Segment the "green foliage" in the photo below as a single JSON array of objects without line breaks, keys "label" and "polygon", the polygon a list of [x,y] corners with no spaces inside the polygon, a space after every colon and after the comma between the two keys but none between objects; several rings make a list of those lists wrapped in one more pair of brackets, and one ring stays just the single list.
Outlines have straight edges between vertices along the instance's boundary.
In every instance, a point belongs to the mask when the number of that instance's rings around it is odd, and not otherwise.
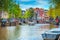
[{"label": "green foliage", "polygon": [[49,16],[55,19],[56,17],[55,9],[54,9],[50,7],[50,9],[48,11]]},{"label": "green foliage", "polygon": [[[56,18],[56,16],[60,16],[60,0],[50,0],[50,16]],[[50,28],[54,28],[55,26],[52,24],[50,24]]]},{"label": "green foliage", "polygon": [[24,13],[24,18],[29,18],[30,17],[30,13],[29,10],[26,10],[25,15]]},{"label": "green foliage", "polygon": [[34,12],[33,8],[31,8],[27,10],[26,11],[24,15],[24,18],[32,18],[34,16]]},{"label": "green foliage", "polygon": [[14,6],[10,6],[9,11],[10,14],[13,14],[11,16],[15,17],[13,18],[18,18],[22,16],[21,9],[20,10],[19,5],[15,4],[12,5]]},{"label": "green foliage", "polygon": [[0,12],[1,10],[8,11],[8,6],[9,8],[10,3],[13,3],[13,0],[0,0]]},{"label": "green foliage", "polygon": [[30,17],[31,19],[34,15],[34,11],[33,8],[31,8],[29,9],[30,13]]},{"label": "green foliage", "polygon": [[7,0],[0,0],[0,10],[3,10],[1,9],[6,10],[7,10],[8,6],[7,7],[8,3],[7,5]]},{"label": "green foliage", "polygon": [[57,16],[60,16],[60,0],[50,0],[51,4],[51,7],[54,8],[55,12],[56,17]]},{"label": "green foliage", "polygon": [[21,10],[18,4],[17,5],[15,1],[17,0],[0,0],[0,11],[3,11],[1,10],[5,11],[9,13],[9,18],[12,18],[12,16],[15,18],[19,18],[20,16],[20,19],[22,15]]}]

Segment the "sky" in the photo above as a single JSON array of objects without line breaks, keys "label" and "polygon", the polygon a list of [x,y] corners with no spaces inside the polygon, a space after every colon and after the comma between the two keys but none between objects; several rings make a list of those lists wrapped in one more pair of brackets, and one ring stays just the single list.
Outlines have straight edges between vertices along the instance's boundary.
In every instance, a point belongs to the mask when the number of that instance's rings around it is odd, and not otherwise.
[{"label": "sky", "polygon": [[25,10],[31,7],[34,8],[40,8],[49,9],[49,5],[48,1],[50,0],[19,0],[20,6],[22,10]]}]

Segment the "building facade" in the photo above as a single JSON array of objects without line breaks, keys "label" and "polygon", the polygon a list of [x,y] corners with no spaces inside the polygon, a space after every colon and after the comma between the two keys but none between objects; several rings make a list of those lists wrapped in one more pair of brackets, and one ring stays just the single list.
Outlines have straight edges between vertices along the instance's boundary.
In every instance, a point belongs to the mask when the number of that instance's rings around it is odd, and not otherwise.
[{"label": "building facade", "polygon": [[8,13],[5,11],[1,11],[0,18],[4,18],[7,19],[8,17]]},{"label": "building facade", "polygon": [[37,19],[44,19],[44,9],[40,8],[35,8],[34,11],[36,15],[37,13]]},{"label": "building facade", "polygon": [[42,22],[48,19],[47,16],[48,18],[47,11],[49,11],[41,8],[34,8],[34,10],[36,17],[35,15],[36,20],[39,20],[37,21]]}]

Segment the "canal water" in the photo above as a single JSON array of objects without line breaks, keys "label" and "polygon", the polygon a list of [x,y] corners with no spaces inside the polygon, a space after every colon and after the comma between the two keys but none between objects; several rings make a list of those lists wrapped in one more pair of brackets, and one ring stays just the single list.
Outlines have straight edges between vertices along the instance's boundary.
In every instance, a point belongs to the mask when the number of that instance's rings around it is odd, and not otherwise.
[{"label": "canal water", "polygon": [[[48,30],[49,30],[49,24],[37,24],[33,26],[25,25],[21,25],[14,27],[16,26],[4,27],[0,28],[0,40],[43,40],[43,39],[41,35],[42,33]],[[46,28],[46,29],[45,30],[45,28]]]}]

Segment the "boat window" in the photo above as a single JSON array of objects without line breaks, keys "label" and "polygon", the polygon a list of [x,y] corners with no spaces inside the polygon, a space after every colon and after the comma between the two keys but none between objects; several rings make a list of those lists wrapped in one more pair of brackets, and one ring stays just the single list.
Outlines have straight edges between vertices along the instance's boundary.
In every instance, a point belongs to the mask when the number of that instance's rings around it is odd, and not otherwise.
[{"label": "boat window", "polygon": [[51,31],[54,33],[60,33],[60,31]]}]

